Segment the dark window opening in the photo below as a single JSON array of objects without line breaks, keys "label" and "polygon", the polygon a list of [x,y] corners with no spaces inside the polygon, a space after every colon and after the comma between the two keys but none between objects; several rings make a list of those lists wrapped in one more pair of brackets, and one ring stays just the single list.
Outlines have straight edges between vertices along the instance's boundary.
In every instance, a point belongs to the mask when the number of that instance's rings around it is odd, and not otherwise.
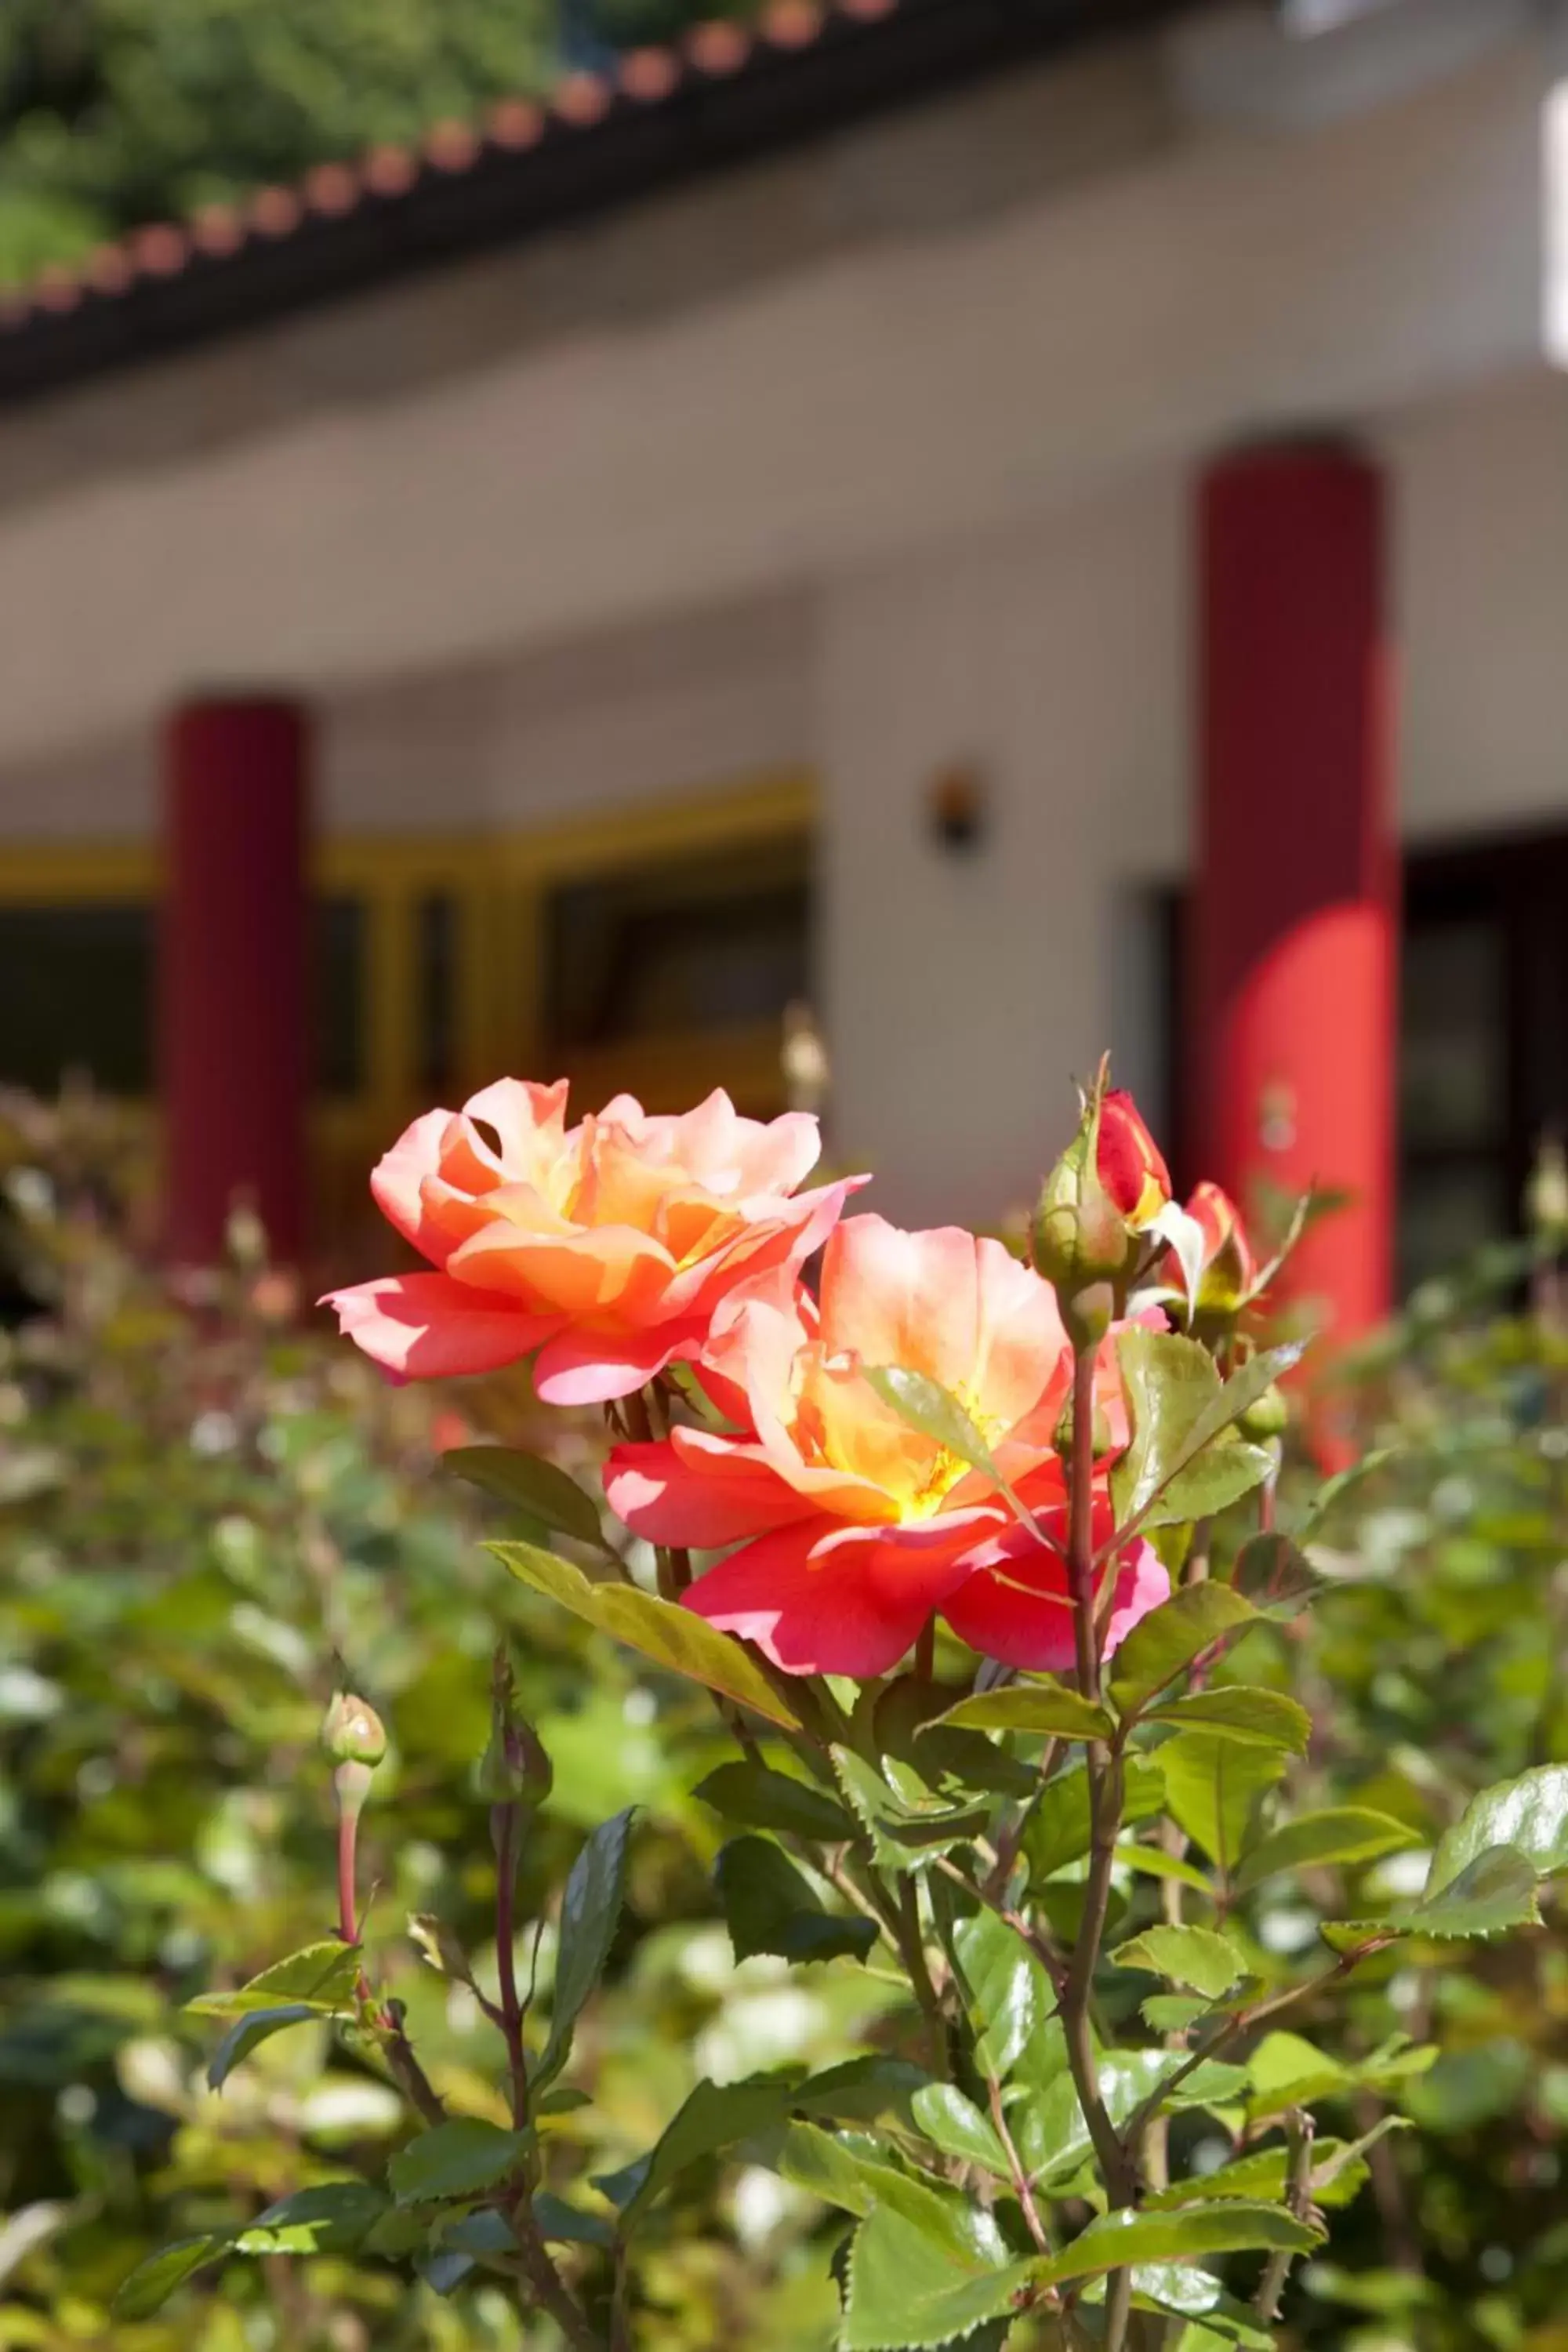
[{"label": "dark window opening", "polygon": [[331,1097],[352,1097],[363,1090],[366,1061],[365,972],[367,911],[364,899],[345,894],[317,899],[313,908],[313,984],[312,1055],[314,1085],[318,1092]]},{"label": "dark window opening", "polygon": [[416,909],[416,1062],[421,1087],[434,1097],[451,1085],[457,1068],[458,905],[451,892],[432,892],[421,898]]},{"label": "dark window opening", "polygon": [[0,1082],[52,1097],[68,1078],[86,1078],[105,1093],[145,1095],[152,1087],[156,920],[151,905],[105,900],[61,905],[0,906]]},{"label": "dark window opening", "polygon": [[545,900],[543,932],[545,1029],[551,1050],[588,1049],[657,1038],[719,1032],[781,1021],[787,1005],[809,993],[811,899],[808,844],[803,839],[638,866],[561,885]]}]

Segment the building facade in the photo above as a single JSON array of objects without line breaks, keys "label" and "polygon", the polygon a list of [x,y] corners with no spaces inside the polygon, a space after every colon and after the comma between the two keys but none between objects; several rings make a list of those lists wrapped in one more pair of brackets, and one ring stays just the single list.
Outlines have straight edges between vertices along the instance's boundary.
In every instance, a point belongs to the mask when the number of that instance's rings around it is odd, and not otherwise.
[{"label": "building facade", "polygon": [[1315,1240],[1303,1278],[1354,1331],[1413,1278],[1511,1221],[1534,1139],[1568,1109],[1568,30],[1537,0],[975,8],[969,0],[787,1],[752,38],[725,29],[530,110],[136,246],[11,307],[0,343],[0,1076],[47,1087],[71,1067],[160,1108],[174,1246],[200,1255],[237,1183],[253,1188],[283,1247],[348,1255],[365,1163],[412,1112],[506,1067],[668,1102],[722,1082],[750,1108],[778,1103],[785,1009],[808,1003],[828,1043],[834,1156],[877,1168],[882,1205],[906,1221],[994,1220],[1028,1195],[1102,1046],[1180,1145],[1243,1189],[1322,1181],[1352,1202]]}]

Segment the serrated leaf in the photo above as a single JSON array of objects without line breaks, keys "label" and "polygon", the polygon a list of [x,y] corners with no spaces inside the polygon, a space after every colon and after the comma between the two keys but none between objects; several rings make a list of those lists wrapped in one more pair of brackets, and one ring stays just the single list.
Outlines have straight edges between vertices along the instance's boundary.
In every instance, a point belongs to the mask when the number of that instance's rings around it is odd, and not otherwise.
[{"label": "serrated leaf", "polygon": [[1283,1871],[1365,1862],[1421,1842],[1417,1833],[1394,1817],[1363,1807],[1339,1807],[1300,1815],[1271,1831],[1246,1851],[1233,1876],[1237,1891],[1244,1891]]},{"label": "serrated leaf", "polygon": [[1539,1924],[1538,1879],[1534,1865],[1513,1847],[1504,1845],[1483,1850],[1435,1895],[1425,1896],[1406,1912],[1365,1920],[1329,1923],[1321,1932],[1334,1948],[1348,1951],[1374,1937],[1418,1936],[1442,1940],[1489,1936],[1511,1927]]},{"label": "serrated leaf", "polygon": [[941,1719],[944,1726],[986,1732],[1035,1734],[1073,1740],[1109,1740],[1114,1736],[1115,1723],[1110,1713],[1063,1685],[1027,1682],[970,1696],[948,1711]]},{"label": "serrated leaf", "polygon": [[976,2164],[1005,2179],[1009,2174],[1007,2155],[990,2118],[951,2083],[929,2083],[917,2093],[911,2105],[914,2122],[926,2137],[944,2155],[963,2162]]},{"label": "serrated leaf", "polygon": [[1472,1799],[1458,1822],[1441,1839],[1435,1853],[1423,1901],[1437,1895],[1489,1848],[1509,1846],[1524,1857],[1540,1875],[1568,1868],[1568,1764],[1549,1764],[1484,1790]]},{"label": "serrated leaf", "polygon": [[488,1548],[519,1580],[566,1607],[571,1612],[668,1669],[720,1692],[786,1729],[799,1729],[800,1718],[742,1645],[689,1610],[619,1583],[594,1583],[571,1563],[526,1543],[496,1543]]},{"label": "serrated leaf", "polygon": [[498,1445],[480,1445],[455,1449],[442,1454],[443,1468],[498,1498],[520,1507],[545,1527],[602,1549],[604,1543],[599,1510],[593,1499],[559,1465],[528,1453]]},{"label": "serrated leaf", "polygon": [[1000,1468],[982,1432],[956,1397],[929,1375],[907,1367],[862,1367],[862,1377],[881,1401],[907,1424],[985,1477],[1005,1497],[1018,1517],[1027,1525],[1034,1525]]},{"label": "serrated leaf", "polygon": [[[1210,2173],[1195,2175],[1144,2198],[1148,2210],[1160,2210],[1183,2203],[1240,2200],[1265,2203],[1284,2201],[1289,2165],[1289,2150],[1282,2144],[1226,2163]],[[1349,2203],[1367,2176],[1361,2159],[1365,2148],[1390,2128],[1405,2126],[1406,2118],[1390,2116],[1361,2140],[1350,2144],[1332,2137],[1314,2142],[1311,2180],[1313,2203],[1332,2207]]]},{"label": "serrated leaf", "polygon": [[504,2180],[516,2168],[526,2152],[530,2137],[526,2132],[510,2131],[480,2118],[458,2117],[421,2132],[390,2160],[387,2178],[398,2205],[437,2202],[477,2195]]},{"label": "serrated leaf", "polygon": [[651,2151],[614,2175],[596,2177],[595,2184],[620,2210],[622,2234],[636,2227],[650,2206],[689,2167],[739,2142],[776,2128],[789,2114],[792,2095],[786,2083],[761,2077],[721,2086],[704,2080],[692,2091]]},{"label": "serrated leaf", "polygon": [[854,1834],[854,1823],[848,1813],[826,1792],[803,1780],[752,1761],[737,1759],[717,1768],[698,1785],[693,1794],[726,1819],[750,1828],[763,1829],[828,1843],[847,1843]]},{"label": "serrated leaf", "polygon": [[256,2048],[278,2032],[300,2023],[319,2023],[323,2012],[310,2004],[297,2003],[255,2011],[237,2020],[229,2029],[208,2064],[205,2075],[210,2088],[218,2092],[232,2072]]},{"label": "serrated leaf", "polygon": [[1135,2263],[1194,2261],[1211,2254],[1267,2249],[1305,2254],[1321,2241],[1322,2231],[1299,2221],[1279,2207],[1238,2201],[1153,2210],[1111,2212],[1090,2221],[1069,2247],[1035,2266],[1034,2275],[1040,2283],[1053,2284],[1101,2273]]},{"label": "serrated leaf", "polygon": [[383,2191],[361,2179],[322,2184],[290,2195],[267,2208],[235,2241],[237,2252],[250,2256],[337,2252],[357,2250],[388,2207]]},{"label": "serrated leaf", "polygon": [[1304,1755],[1310,1738],[1311,1720],[1305,1708],[1285,1695],[1266,1688],[1228,1685],[1165,1700],[1147,1709],[1144,1720],[1184,1727],[1199,1727],[1224,1731],[1227,1736]]},{"label": "serrated leaf", "polygon": [[627,1809],[593,1831],[570,1871],[563,1901],[550,2031],[544,2052],[532,2077],[535,2094],[553,2081],[567,2061],[577,2020],[602,1978],[624,1904],[632,1810]]},{"label": "serrated leaf", "polygon": [[185,2004],[187,2013],[226,2019],[242,2019],[250,2012],[287,2005],[300,2005],[324,2015],[351,2009],[362,1956],[356,1948],[333,1937],[305,1947],[273,1965],[236,1990],[198,1995]]},{"label": "serrated leaf", "polygon": [[1324,1591],[1325,1582],[1296,1543],[1279,1532],[1270,1531],[1252,1536],[1240,1549],[1232,1570],[1231,1585],[1258,1609],[1277,1617],[1289,1617]]},{"label": "serrated leaf", "polygon": [[837,1746],[831,1751],[835,1771],[848,1804],[868,1837],[878,1866],[898,1872],[922,1871],[940,1855],[984,1829],[989,1820],[989,1805],[971,1801],[955,1805],[919,1783],[910,1768],[900,1766],[900,1788],[847,1748]]},{"label": "serrated leaf", "polygon": [[209,2233],[174,2242],[138,2264],[122,2281],[112,2301],[115,2318],[133,2321],[153,2317],[177,2288],[202,2269],[232,2251],[230,2236]]},{"label": "serrated leaf", "polygon": [[1140,2013],[1152,2031],[1163,2033],[1182,2032],[1205,2015],[1212,2005],[1207,2000],[1186,1995],[1151,1995],[1140,2004]]},{"label": "serrated leaf", "polygon": [[1248,1972],[1245,1958],[1225,1935],[1200,1927],[1152,1926],[1119,1947],[1110,1956],[1117,1967],[1143,1969],[1216,2000]]},{"label": "serrated leaf", "polygon": [[1259,1621],[1250,1603],[1226,1585],[1207,1580],[1184,1588],[1138,1623],[1118,1651],[1110,1687],[1113,1702],[1124,1715],[1136,1712],[1200,1656],[1219,1643],[1234,1640]]},{"label": "serrated leaf", "polygon": [[434,1914],[410,1915],[408,1925],[410,1937],[430,1966],[447,1979],[472,1988],[475,1982],[471,1962],[451,1928]]},{"label": "serrated leaf", "polygon": [[1044,1969],[1020,1937],[994,1914],[985,1910],[961,1923],[954,1933],[954,1946],[971,2019],[979,2036],[975,2056],[983,2073],[993,2079],[1005,2082],[1021,2053],[1056,2003]]},{"label": "serrated leaf", "polygon": [[1200,1344],[1177,1335],[1134,1326],[1120,1332],[1115,1345],[1132,1426],[1131,1441],[1110,1475],[1118,1531],[1214,1516],[1272,1474],[1272,1454],[1233,1435],[1233,1424],[1302,1351],[1297,1345],[1262,1352],[1222,1386],[1212,1358]]},{"label": "serrated leaf", "polygon": [[1247,1843],[1251,1825],[1264,1795],[1282,1778],[1286,1760],[1283,1751],[1234,1740],[1210,1730],[1191,1730],[1176,1733],[1157,1750],[1164,1774],[1166,1806],[1179,1825],[1223,1873],[1229,1873]]},{"label": "serrated leaf", "polygon": [[840,2345],[843,2352],[920,2352],[969,2336],[984,2323],[1012,2312],[1031,2284],[1032,2265],[999,2256],[985,2257],[889,2210],[879,2207],[859,2225],[850,2257],[848,2287]]},{"label": "serrated leaf", "polygon": [[781,2178],[826,2204],[862,2219],[879,2204],[909,2209],[918,2216],[924,2211],[927,2200],[946,2192],[906,2174],[884,2145],[857,2133],[832,2134],[809,2122],[792,2122],[784,2134],[777,2163]]},{"label": "serrated leaf", "polygon": [[803,1874],[778,1846],[763,1837],[749,1835],[728,1843],[721,1850],[715,1864],[715,1878],[736,1962],[765,1952],[802,1964],[847,1955],[863,1960],[879,1937],[877,1922],[858,1916],[828,1914]]}]

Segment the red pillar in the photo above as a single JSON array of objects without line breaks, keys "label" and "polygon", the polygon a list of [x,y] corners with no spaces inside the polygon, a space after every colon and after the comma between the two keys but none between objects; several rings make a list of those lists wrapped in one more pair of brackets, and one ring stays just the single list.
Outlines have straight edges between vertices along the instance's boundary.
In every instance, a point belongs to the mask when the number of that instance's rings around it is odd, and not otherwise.
[{"label": "red pillar", "polygon": [[1392,1302],[1397,860],[1393,835],[1390,669],[1383,598],[1384,499],[1377,468],[1342,446],[1300,444],[1244,449],[1215,463],[1204,479],[1200,497],[1201,774],[1194,971],[1203,1162],[1244,1204],[1263,1183],[1295,1195],[1314,1181],[1349,1195],[1349,1205],[1308,1234],[1287,1280],[1291,1297],[1322,1303],[1342,1341],[1374,1326]]},{"label": "red pillar", "polygon": [[166,1228],[170,1254],[180,1264],[213,1264],[222,1255],[226,1223],[236,1200],[248,1202],[261,1217],[275,1260],[297,1262],[304,1242],[306,1197],[308,736],[300,711],[279,700],[213,700],[183,708],[169,722],[165,739],[165,885],[160,948],[160,1073],[164,1127]]}]

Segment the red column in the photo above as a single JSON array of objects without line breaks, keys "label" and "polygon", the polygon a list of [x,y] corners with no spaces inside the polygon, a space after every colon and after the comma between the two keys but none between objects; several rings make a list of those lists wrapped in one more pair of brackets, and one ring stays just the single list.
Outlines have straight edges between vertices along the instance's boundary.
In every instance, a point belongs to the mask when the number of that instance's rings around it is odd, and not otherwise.
[{"label": "red column", "polygon": [[169,722],[165,740],[166,872],[160,948],[160,1073],[164,1127],[167,1241],[180,1264],[214,1264],[222,1255],[226,1223],[237,1199],[250,1203],[262,1219],[275,1259],[297,1261],[305,1237],[308,907],[306,871],[309,737],[300,710],[278,700],[212,700],[184,707]]},{"label": "red column", "polygon": [[1322,1303],[1339,1340],[1375,1325],[1392,1301],[1397,861],[1393,834],[1390,667],[1383,602],[1384,499],[1378,470],[1342,446],[1300,444],[1243,450],[1216,462],[1203,482],[1200,502],[1201,774],[1195,928],[1195,1014],[1204,1163],[1244,1204],[1263,1183],[1295,1195],[1313,1181],[1349,1194],[1349,1205],[1310,1231],[1288,1278],[1291,1297]]}]

